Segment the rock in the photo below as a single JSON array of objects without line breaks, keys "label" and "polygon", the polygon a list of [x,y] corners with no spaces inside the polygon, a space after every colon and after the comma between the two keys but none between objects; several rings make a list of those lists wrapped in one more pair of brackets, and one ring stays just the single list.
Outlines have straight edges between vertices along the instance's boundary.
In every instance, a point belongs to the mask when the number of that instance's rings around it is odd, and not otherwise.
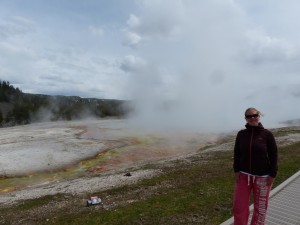
[{"label": "rock", "polygon": [[124,173],[124,176],[131,176],[133,175],[129,172],[128,171],[125,175]]}]

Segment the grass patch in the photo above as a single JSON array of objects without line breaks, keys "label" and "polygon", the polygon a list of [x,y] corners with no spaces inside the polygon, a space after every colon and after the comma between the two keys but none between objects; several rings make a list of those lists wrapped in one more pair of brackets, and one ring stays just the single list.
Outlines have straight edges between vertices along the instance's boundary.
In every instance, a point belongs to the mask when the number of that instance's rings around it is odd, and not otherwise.
[{"label": "grass patch", "polygon": [[[129,204],[123,205],[107,211],[87,211],[70,216],[68,220],[64,214],[51,221],[54,224],[129,224],[174,224],[196,222],[207,224],[213,220],[217,225],[226,218],[231,209],[231,200],[233,185],[233,178],[231,168],[231,158],[229,153],[221,153],[212,158],[216,159],[210,163],[196,164],[183,168],[178,164],[179,168],[163,175],[139,182],[138,184],[111,190],[107,192],[97,193],[101,196],[110,195],[116,195],[122,192],[122,197],[128,200],[134,198],[139,201]],[[152,192],[145,195],[141,194],[143,190],[147,192]]]},{"label": "grass patch", "polygon": [[279,168],[277,176],[274,183],[274,186],[277,186],[289,177],[295,173],[300,170],[300,142],[298,142],[291,145],[283,147],[278,149],[278,168]]}]

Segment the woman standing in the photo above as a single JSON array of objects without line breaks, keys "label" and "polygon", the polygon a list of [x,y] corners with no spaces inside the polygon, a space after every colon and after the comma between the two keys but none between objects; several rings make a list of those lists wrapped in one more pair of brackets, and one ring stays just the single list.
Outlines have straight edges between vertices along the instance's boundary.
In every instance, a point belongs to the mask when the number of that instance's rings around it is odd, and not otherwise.
[{"label": "woman standing", "polygon": [[277,173],[277,146],[273,134],[268,130],[264,128],[260,121],[261,112],[254,108],[249,108],[245,111],[246,129],[239,131],[237,135],[234,150],[234,161],[233,166],[235,174],[235,181],[236,179],[235,187],[233,208],[234,214],[234,225],[248,225],[249,209],[249,201],[251,193],[253,191],[254,208],[251,225],[263,225],[265,220],[268,203],[269,194],[275,177]]}]

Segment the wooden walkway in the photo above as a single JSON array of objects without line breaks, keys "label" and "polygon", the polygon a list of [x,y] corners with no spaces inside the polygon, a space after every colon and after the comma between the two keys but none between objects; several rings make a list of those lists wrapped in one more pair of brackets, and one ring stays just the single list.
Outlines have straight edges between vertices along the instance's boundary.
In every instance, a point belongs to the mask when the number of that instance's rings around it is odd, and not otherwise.
[{"label": "wooden walkway", "polygon": [[[300,170],[298,172],[281,184],[271,191],[265,225],[300,225]],[[228,220],[222,223],[221,225],[233,225],[233,217]],[[250,215],[249,223],[250,225],[252,213]],[[251,213],[253,208],[253,205],[250,206]]]}]

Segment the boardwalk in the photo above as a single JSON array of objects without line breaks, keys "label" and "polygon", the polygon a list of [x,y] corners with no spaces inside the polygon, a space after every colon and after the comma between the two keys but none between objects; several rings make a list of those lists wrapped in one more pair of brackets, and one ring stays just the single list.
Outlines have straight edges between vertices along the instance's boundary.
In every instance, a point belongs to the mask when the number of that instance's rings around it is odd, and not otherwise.
[{"label": "boardwalk", "polygon": [[[300,225],[300,170],[298,172],[281,184],[271,191],[268,210],[265,225]],[[229,219],[220,225],[233,225],[233,218]],[[251,204],[251,212],[253,208]],[[249,223],[250,225],[250,218]]]}]

